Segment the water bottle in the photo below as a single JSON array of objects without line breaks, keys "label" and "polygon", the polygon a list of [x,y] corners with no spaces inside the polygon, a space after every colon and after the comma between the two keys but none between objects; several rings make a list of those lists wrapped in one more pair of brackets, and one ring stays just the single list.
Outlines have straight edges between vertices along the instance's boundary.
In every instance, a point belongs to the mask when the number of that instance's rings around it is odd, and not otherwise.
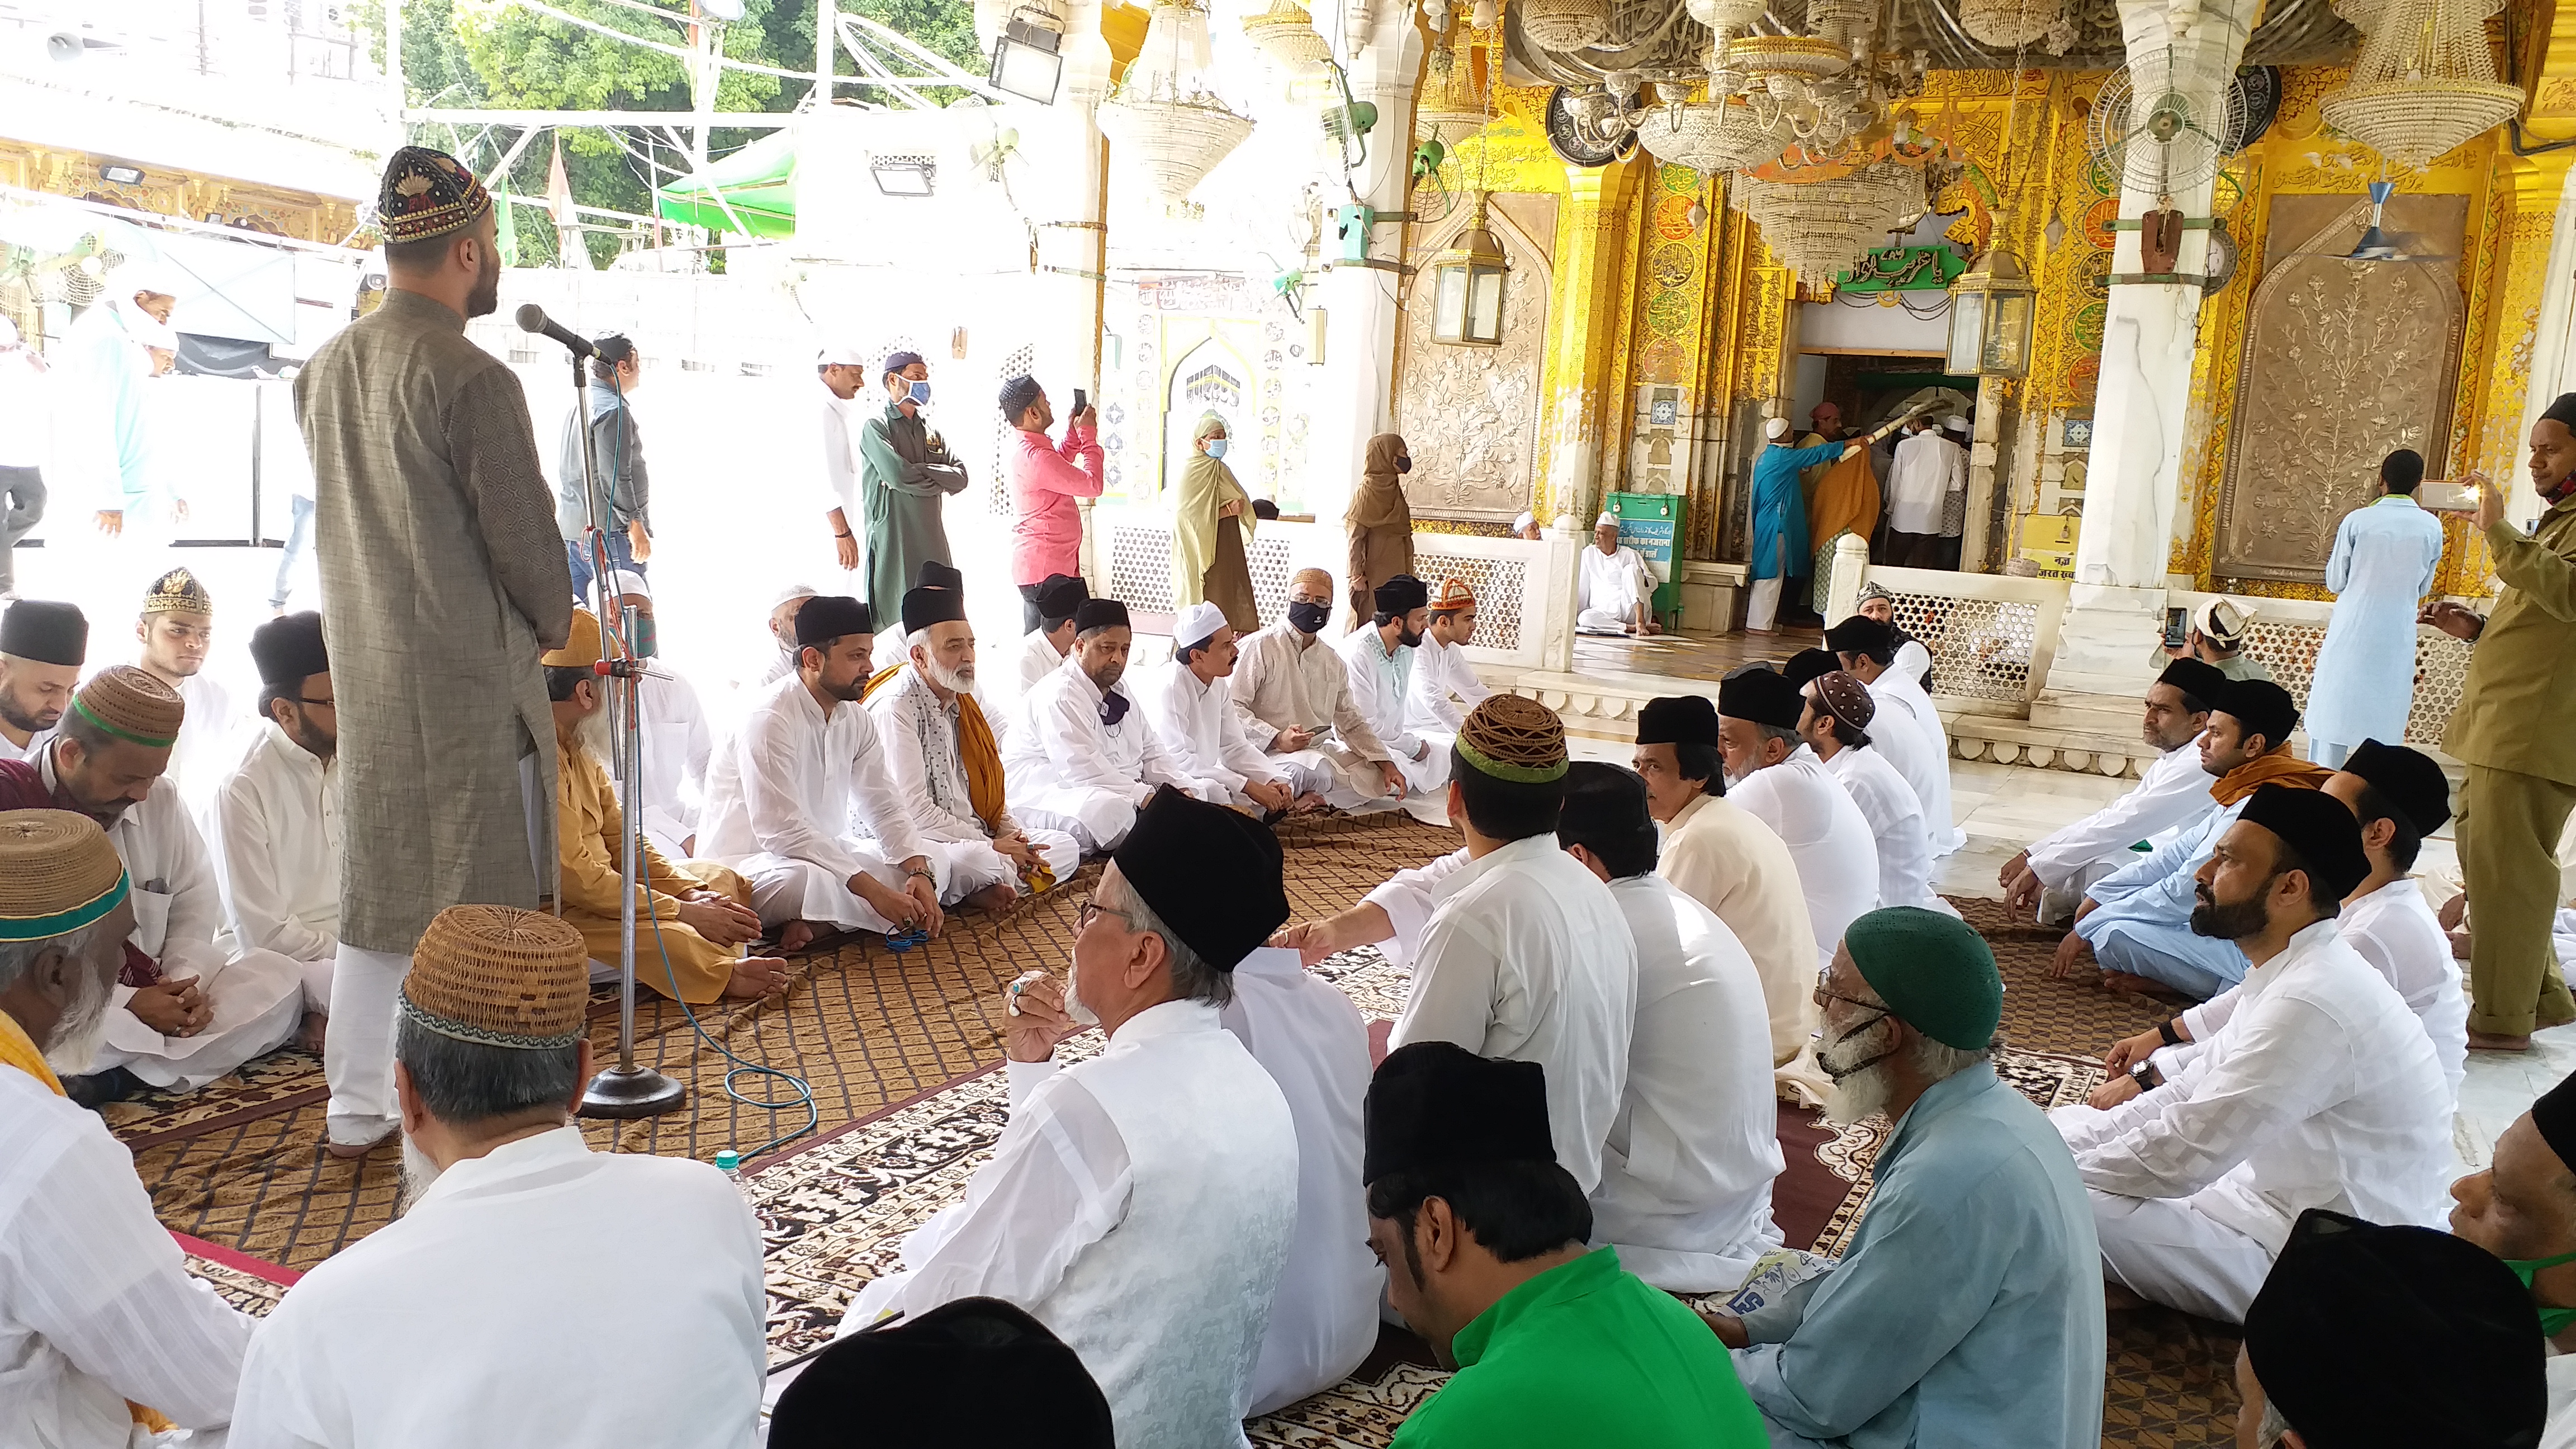
[{"label": "water bottle", "polygon": [[717,1152],[714,1162],[716,1169],[739,1191],[743,1186],[738,1153],[730,1149]]}]

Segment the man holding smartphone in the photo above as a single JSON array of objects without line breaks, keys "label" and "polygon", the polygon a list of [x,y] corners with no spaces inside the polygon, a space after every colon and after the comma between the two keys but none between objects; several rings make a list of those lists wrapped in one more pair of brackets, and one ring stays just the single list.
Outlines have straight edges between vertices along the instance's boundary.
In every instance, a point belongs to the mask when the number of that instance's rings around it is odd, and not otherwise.
[{"label": "man holding smartphone", "polygon": [[1047,395],[1033,379],[1022,374],[1003,383],[998,402],[1005,420],[1020,433],[1018,447],[1007,456],[1008,483],[1013,511],[1012,578],[1023,599],[1023,631],[1036,630],[1042,621],[1038,595],[1051,576],[1079,577],[1083,524],[1077,500],[1097,498],[1103,490],[1104,454],[1096,439],[1096,414],[1079,388],[1061,445],[1047,434],[1056,419]]}]

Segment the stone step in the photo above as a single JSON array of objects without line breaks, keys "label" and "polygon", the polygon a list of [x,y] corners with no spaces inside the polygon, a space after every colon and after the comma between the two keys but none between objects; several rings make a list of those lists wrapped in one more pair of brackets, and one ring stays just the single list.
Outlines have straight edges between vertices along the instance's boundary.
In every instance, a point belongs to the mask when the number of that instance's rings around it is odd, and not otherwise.
[{"label": "stone step", "polygon": [[2134,777],[2154,759],[2157,753],[2137,735],[2133,719],[2124,732],[2065,729],[2001,717],[1962,714],[1948,717],[1954,753],[1959,758],[2094,773],[2114,778]]}]

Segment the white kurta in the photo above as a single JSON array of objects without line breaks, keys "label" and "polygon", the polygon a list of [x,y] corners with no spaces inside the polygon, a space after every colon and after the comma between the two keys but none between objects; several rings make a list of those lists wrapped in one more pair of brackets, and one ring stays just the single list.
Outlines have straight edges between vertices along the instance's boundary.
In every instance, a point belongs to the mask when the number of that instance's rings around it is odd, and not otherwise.
[{"label": "white kurta", "polygon": [[[268,949],[245,948],[229,954],[214,941],[223,921],[223,904],[207,847],[177,789],[166,775],[152,784],[147,800],[129,807],[107,831],[131,880],[136,926],[129,939],[160,966],[164,979],[194,978],[212,1010],[212,1021],[194,1037],[164,1037],[129,1010],[136,988],[116,985],[107,1033],[91,1072],[121,1067],[152,1086],[185,1092],[199,1088],[291,1039],[302,1019],[302,964]],[[45,752],[38,766],[49,789],[57,786],[52,751]]]},{"label": "white kurta", "polygon": [[1951,494],[1963,491],[1966,483],[1966,451],[1930,429],[1906,437],[1897,444],[1887,483],[1889,506],[1888,526],[1891,530],[1920,535],[1941,535],[1945,505]]},{"label": "white kurta", "polygon": [[1298,1151],[1298,1213],[1268,1327],[1250,1380],[1250,1414],[1265,1414],[1330,1387],[1353,1372],[1376,1345],[1384,1272],[1369,1248],[1361,1177],[1365,1095],[1373,1070],[1366,1023],[1347,994],[1303,970],[1296,952],[1263,948],[1251,952],[1234,970],[1235,996],[1220,1018],[1280,1088],[1292,1116]]},{"label": "white kurta", "polygon": [[1464,717],[1492,693],[1479,679],[1462,645],[1444,644],[1427,633],[1418,649],[1408,690],[1405,728],[1419,732],[1444,734],[1453,737],[1463,726]]},{"label": "white kurta", "polygon": [[[1868,686],[1878,710],[1873,722],[1873,740],[1880,740],[1879,730],[1891,737],[1880,742],[1889,759],[1915,788],[1923,806],[1936,860],[1965,846],[1965,832],[1956,826],[1951,801],[1951,752],[1947,731],[1934,704],[1915,678],[1900,668],[1890,668]],[[1904,741],[1896,726],[1899,720],[1912,724],[1914,740]]]},{"label": "white kurta", "polygon": [[[622,812],[639,819],[649,837],[668,859],[688,859],[701,853],[689,847],[700,827],[706,775],[712,752],[712,738],[698,693],[684,677],[656,672],[643,678],[638,707],[642,745],[641,774],[644,809],[637,813],[619,796]],[[669,667],[657,659],[651,666],[658,671]]]},{"label": "white kurta", "polygon": [[1399,643],[1390,650],[1375,627],[1356,628],[1334,646],[1346,668],[1349,698],[1414,792],[1427,793],[1444,788],[1451,764],[1446,752],[1426,736],[1406,728],[1408,694],[1418,649]]},{"label": "white kurta", "polygon": [[591,1153],[571,1126],[519,1139],[449,1167],[404,1215],[307,1272],[262,1324],[246,1361],[229,1449],[392,1449],[521,1444],[563,1449],[659,1444],[745,1449],[756,1443],[766,1355],[760,1228],[736,1189],[708,1165],[641,1153]]},{"label": "white kurta", "polygon": [[1022,636],[1016,655],[1016,677],[1018,694],[1023,696],[1061,665],[1066,655],[1059,653],[1043,631],[1031,630]]},{"label": "white kurta", "polygon": [[945,900],[952,900],[946,855],[929,852],[892,781],[877,730],[864,708],[838,703],[828,718],[800,677],[790,675],[760,695],[736,737],[712,757],[698,854],[740,871],[753,885],[756,908],[767,926],[798,920],[830,923],[838,928],[884,932],[892,925],[847,886],[862,870],[897,891],[904,886],[901,862],[926,854]]},{"label": "white kurta", "polygon": [[1650,873],[1611,882],[1609,888],[1637,947],[1637,999],[1623,1103],[1605,1141],[1600,1185],[1592,1194],[1595,1243],[1616,1245],[1622,1266],[1654,1286],[1677,1292],[1729,1291],[1741,1284],[1761,1255],[1783,1242],[1772,1212],[1772,1184],[1783,1168],[1769,1055],[1767,1016],[1759,976],[1741,945],[1711,910]]},{"label": "white kurta", "polygon": [[1553,833],[1510,842],[1463,866],[1444,885],[1446,893],[1427,922],[1404,1010],[1390,1033],[1391,1047],[1424,1040],[1448,1041],[1487,1057],[1539,1062],[1544,1068],[1556,1157],[1588,1195],[1601,1182],[1603,1145],[1622,1106],[1637,993],[1636,952],[1624,919],[1606,887],[1561,849]]},{"label": "white kurta", "polygon": [[[1351,694],[1348,668],[1337,651],[1283,621],[1241,639],[1235,671],[1228,679],[1228,692],[1248,738],[1267,753],[1307,775],[1307,784],[1329,774],[1328,802],[1344,810],[1384,795],[1385,781],[1373,764],[1391,757]],[[1325,737],[1301,751],[1278,751],[1275,737],[1289,727],[1325,732]]]},{"label": "white kurta", "polygon": [[861,582],[867,577],[867,537],[861,495],[861,461],[854,437],[853,409],[865,404],[841,400],[818,382],[821,393],[816,423],[818,444],[814,507],[825,514],[836,508],[841,510],[859,551],[858,567],[850,575]]},{"label": "white kurta", "polygon": [[904,1271],[873,1282],[855,1300],[840,1329],[846,1335],[895,1310],[914,1316],[959,1297],[996,1296],[1025,1309],[1075,1350],[1108,1400],[1120,1449],[1199,1449],[1242,1444],[1252,1376],[1299,1217],[1298,1131],[1283,1093],[1208,1004],[1171,1000],[1124,1022],[1099,1056],[1069,1065],[1009,1063],[1011,1117],[988,1162],[971,1179],[963,1202],[939,1213],[903,1244]]},{"label": "white kurta", "polygon": [[[1009,807],[1030,824],[1071,834],[1089,851],[1113,850],[1132,827],[1136,811],[1164,783],[1188,791],[1194,786],[1158,738],[1145,712],[1121,681],[1105,693],[1082,671],[1078,657],[1069,656],[1019,703],[1013,727],[1002,742]],[[1126,704],[1115,725],[1103,719],[1113,693]]]},{"label": "white kurta", "polygon": [[[913,665],[904,670],[866,701],[884,751],[890,776],[928,850],[946,857],[954,888],[961,897],[990,884],[1018,880],[1017,868],[990,845],[993,838],[1024,828],[1005,810],[992,832],[974,812],[971,793],[956,739],[961,707],[952,699],[944,702]],[[1080,863],[1080,845],[1060,830],[1025,830],[1026,835],[1059,880],[1069,879]]]},{"label": "white kurta", "polygon": [[227,923],[238,946],[271,950],[304,964],[305,1006],[310,1011],[328,1011],[330,971],[337,952],[342,858],[337,762],[316,757],[269,720],[214,799],[215,847]]},{"label": "white kurta", "polygon": [[1731,785],[1726,798],[1772,830],[1787,847],[1796,867],[1815,943],[1815,969],[1827,967],[1850,922],[1878,905],[1879,872],[1875,842],[1868,822],[1838,781],[1803,745],[1779,764],[1766,767]]},{"label": "white kurta", "polygon": [[2028,866],[2048,889],[2078,891],[2136,858],[2131,845],[2166,838],[2197,823],[2217,807],[2210,791],[2211,777],[2201,768],[2196,737],[2159,755],[2141,774],[2137,786],[2104,807],[2033,842],[2027,850]]},{"label": "white kurta", "polygon": [[[1746,948],[1760,974],[1769,1015],[1773,1063],[1785,1067],[1810,1047],[1817,1020],[1813,998],[1818,948],[1795,860],[1775,832],[1732,801],[1703,793],[1663,826],[1657,873],[1717,914]],[[1798,1080],[1814,1086],[1821,1076],[1810,1069],[1796,1072]]]},{"label": "white kurta", "polygon": [[68,1449],[125,1449],[136,1435],[127,1400],[151,1405],[183,1428],[217,1428],[232,1418],[236,1387],[254,1324],[186,1273],[177,1244],[158,1222],[126,1148],[113,1138],[96,1113],[74,1105],[25,1072],[0,1066],[0,1444]]},{"label": "white kurta", "polygon": [[2431,588],[2444,547],[2443,524],[2407,495],[2391,495],[2346,515],[2339,524],[2323,582],[2336,596],[2326,635],[2320,645],[2306,705],[2306,723],[2312,740],[2352,747],[2369,738],[2401,744],[2415,695],[2419,602]]},{"label": "white kurta", "polygon": [[2105,1262],[2112,1276],[2151,1301],[2238,1323],[2301,1210],[2322,1206],[2383,1224],[2442,1225],[2453,1166],[2450,1096],[2428,1035],[2394,988],[2343,940],[2330,919],[2300,930],[2284,952],[2247,973],[2238,1005],[2197,1054],[2163,1085],[2105,1112],[2074,1105],[2050,1114],[2066,1137],[2093,1202]]},{"label": "white kurta", "polygon": [[202,813],[238,759],[254,722],[246,710],[238,713],[231,691],[203,671],[183,679],[176,688],[184,703],[183,727],[170,755],[164,776],[175,782],[192,814]]},{"label": "white kurta", "polygon": [[26,744],[22,746],[12,743],[4,734],[0,734],[0,760],[31,761],[55,733],[55,729],[49,728],[31,734]]},{"label": "white kurta", "polygon": [[1916,793],[1874,745],[1842,748],[1822,763],[1844,788],[1872,831],[1878,862],[1878,897],[1880,905],[1910,905],[1956,914],[1932,889],[1930,841]]},{"label": "white kurta", "polygon": [[1606,555],[1596,546],[1586,546],[1580,553],[1578,612],[1578,628],[1583,632],[1622,633],[1635,621],[1636,609],[1651,602],[1655,582],[1640,553],[1634,547],[1620,546]]},{"label": "white kurta", "polygon": [[1283,775],[1247,737],[1223,679],[1206,683],[1178,659],[1145,670],[1135,689],[1154,732],[1178,771],[1192,781],[1192,793],[1215,803],[1249,806],[1246,783],[1284,783]]}]

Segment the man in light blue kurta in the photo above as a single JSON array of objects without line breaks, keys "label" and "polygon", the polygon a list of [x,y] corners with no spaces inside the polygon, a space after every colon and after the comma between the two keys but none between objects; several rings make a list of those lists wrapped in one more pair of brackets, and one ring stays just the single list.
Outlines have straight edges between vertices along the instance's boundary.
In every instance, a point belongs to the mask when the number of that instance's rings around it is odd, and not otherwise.
[{"label": "man in light blue kurta", "polygon": [[2413,496],[2425,468],[2420,454],[2401,448],[2382,462],[2380,476],[2384,497],[2342,518],[2325,574],[2325,586],[2338,596],[2315,669],[2307,705],[2312,761],[2337,768],[2362,740],[2402,741],[2414,696],[2418,604],[2430,588],[2444,547],[2444,532],[2438,519],[2418,505]]},{"label": "man in light blue kurta", "polygon": [[1800,470],[1813,465],[1836,460],[1861,446],[1857,443],[1831,442],[1803,449],[1786,445],[1789,427],[1785,418],[1773,418],[1766,425],[1766,443],[1756,456],[1752,478],[1751,520],[1753,536],[1748,576],[1753,582],[1746,628],[1765,633],[1773,630],[1783,578],[1807,576],[1813,564]]},{"label": "man in light blue kurta", "polygon": [[1874,1166],[1875,1193],[1839,1266],[1744,1319],[1711,1316],[1778,1449],[2095,1449],[2100,1444],[2105,1350],[2103,1283],[2091,1211],[2063,1139],[2034,1105],[1997,1077],[1985,1054],[1999,1020],[2002,989],[1990,951],[1963,922],[1916,907],[1875,910],[1853,922],[1822,987],[1826,1044],[1818,1059],[1837,1080],[1829,1111],[1838,1121],[1883,1106],[1897,1121]]}]

